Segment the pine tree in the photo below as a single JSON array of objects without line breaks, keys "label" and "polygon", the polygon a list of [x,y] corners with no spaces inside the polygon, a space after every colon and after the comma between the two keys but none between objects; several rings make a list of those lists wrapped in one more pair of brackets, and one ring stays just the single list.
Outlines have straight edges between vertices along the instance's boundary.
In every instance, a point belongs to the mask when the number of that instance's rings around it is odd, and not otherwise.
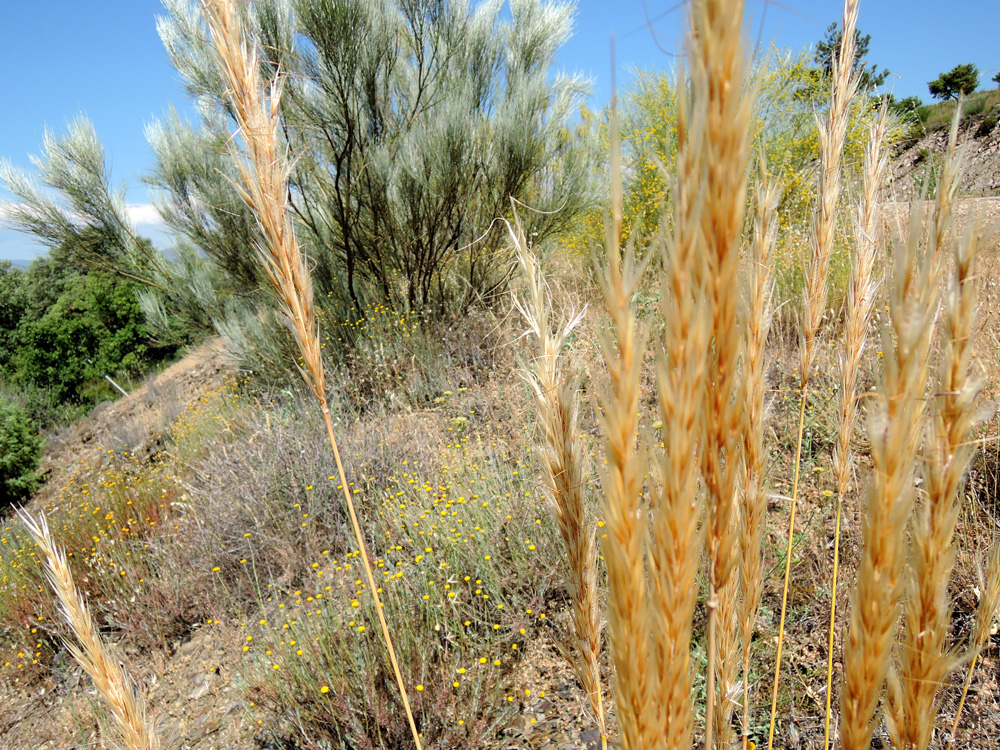
[{"label": "pine tree", "polygon": [[[888,69],[878,70],[878,65],[866,63],[871,39],[871,34],[862,34],[860,30],[855,29],[855,52],[853,68],[855,74],[859,76],[859,90],[865,91],[879,88],[884,84],[890,73]],[[825,37],[817,43],[814,55],[814,59],[824,73],[824,77],[829,75],[832,68],[834,54],[841,48],[843,35],[839,22],[833,22],[828,26]]]},{"label": "pine tree", "polygon": [[961,95],[966,95],[975,91],[978,85],[979,71],[975,64],[970,63],[958,65],[950,71],[940,74],[937,79],[928,83],[929,91],[932,97],[943,100],[956,99]]}]

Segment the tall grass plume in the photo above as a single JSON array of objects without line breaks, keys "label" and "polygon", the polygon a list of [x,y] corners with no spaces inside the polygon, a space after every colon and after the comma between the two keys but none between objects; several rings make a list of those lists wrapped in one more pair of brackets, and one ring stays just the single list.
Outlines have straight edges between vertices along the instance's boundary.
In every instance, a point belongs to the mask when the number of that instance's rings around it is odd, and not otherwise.
[{"label": "tall grass plume", "polygon": [[285,316],[301,357],[300,372],[315,396],[323,414],[343,493],[366,576],[415,746],[421,748],[420,736],[414,719],[371,567],[370,557],[357,515],[337,445],[327,401],[320,334],[313,299],[311,276],[295,236],[288,207],[290,162],[281,144],[280,127],[281,78],[276,76],[265,96],[256,46],[245,37],[236,0],[204,0],[203,7],[220,68],[228,85],[228,96],[246,154],[236,158],[242,181],[237,187],[252,211],[264,238],[256,251],[276,294],[279,308]]},{"label": "tall grass plume", "polygon": [[863,187],[855,225],[855,241],[851,255],[851,266],[845,315],[844,345],[838,362],[840,379],[837,441],[834,450],[834,469],[836,482],[837,504],[835,526],[827,664],[826,714],[824,725],[824,748],[829,748],[832,704],[837,592],[840,557],[840,543],[843,502],[849,491],[855,474],[855,464],[851,441],[856,427],[858,406],[858,376],[868,337],[868,331],[879,285],[874,272],[879,245],[877,220],[881,207],[881,190],[888,162],[888,154],[883,148],[886,130],[887,108],[883,106],[865,147]]},{"label": "tall grass plume", "polygon": [[90,677],[97,691],[102,698],[126,747],[130,750],[160,750],[159,738],[147,718],[144,703],[138,690],[134,690],[121,664],[111,657],[101,639],[96,623],[75,583],[64,552],[54,541],[44,515],[36,521],[23,510],[19,515],[21,521],[34,539],[42,556],[47,578],[59,601],[62,614],[76,638],[76,643],[67,640],[66,647]]},{"label": "tall grass plume", "polygon": [[565,653],[584,689],[602,737],[602,746],[607,746],[607,731],[604,713],[600,669],[601,640],[598,601],[596,550],[593,527],[586,516],[586,460],[579,427],[579,383],[564,352],[570,335],[583,316],[583,311],[562,322],[553,321],[551,305],[537,261],[530,251],[520,223],[508,228],[527,287],[527,302],[515,302],[527,324],[534,346],[534,359],[528,375],[535,400],[541,437],[540,455],[558,527],[565,549],[565,558],[571,601],[571,614],[576,646]]},{"label": "tall grass plume", "polygon": [[745,425],[742,448],[746,474],[745,485],[740,495],[739,544],[739,631],[742,654],[743,686],[742,743],[744,750],[748,747],[751,722],[750,715],[750,664],[752,643],[763,586],[763,543],[766,527],[768,486],[766,477],[767,459],[765,436],[767,409],[766,354],[773,309],[774,276],[772,263],[778,224],[777,210],[778,190],[767,174],[766,164],[762,163],[756,189],[756,211],[747,272],[747,335],[744,361],[745,375]]},{"label": "tall grass plume", "polygon": [[857,89],[858,79],[854,71],[855,57],[855,32],[858,14],[858,0],[845,0],[840,49],[833,52],[830,81],[831,91],[825,120],[817,117],[820,152],[816,204],[810,236],[810,249],[805,275],[802,338],[800,349],[799,395],[800,402],[799,421],[785,558],[784,580],[772,695],[768,750],[773,747],[787,607],[787,600],[800,472],[806,400],[816,356],[818,337],[827,306],[829,269],[832,256],[841,183],[841,162],[849,119],[849,108]]}]

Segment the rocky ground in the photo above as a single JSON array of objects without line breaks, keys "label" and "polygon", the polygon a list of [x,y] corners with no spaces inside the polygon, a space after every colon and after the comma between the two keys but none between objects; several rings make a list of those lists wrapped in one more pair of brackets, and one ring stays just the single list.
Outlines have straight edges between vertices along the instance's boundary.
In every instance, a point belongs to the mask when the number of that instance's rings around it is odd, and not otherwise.
[{"label": "rocky ground", "polygon": [[[988,197],[1000,194],[1000,125],[996,124],[998,115],[997,111],[987,111],[962,123],[959,136],[959,152],[962,162],[962,174],[958,188],[959,195],[974,197]],[[908,200],[921,197],[923,188],[933,188],[933,184],[928,184],[928,170],[939,169],[947,144],[949,132],[946,127],[926,134],[921,138],[904,144],[893,159],[891,193],[896,200]]]}]

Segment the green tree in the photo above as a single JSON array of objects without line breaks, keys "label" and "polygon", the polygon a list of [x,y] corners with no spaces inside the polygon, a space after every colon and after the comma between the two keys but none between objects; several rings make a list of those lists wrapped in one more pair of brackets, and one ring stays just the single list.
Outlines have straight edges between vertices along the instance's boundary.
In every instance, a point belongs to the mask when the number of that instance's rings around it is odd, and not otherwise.
[{"label": "green tree", "polygon": [[[294,164],[289,203],[313,263],[313,274],[319,293],[359,309],[374,297],[411,310],[453,312],[502,292],[514,266],[497,218],[511,214],[511,197],[540,210],[522,212],[537,242],[567,227],[590,200],[590,165],[575,147],[569,120],[589,88],[580,77],[551,73],[556,51],[570,35],[572,5],[534,0],[514,0],[506,17],[499,3],[465,4],[436,0],[392,1],[270,0],[248,6],[266,76],[286,75],[281,103],[285,140]],[[246,242],[214,241],[223,230],[245,235],[257,232],[233,188],[234,155],[228,147],[232,125],[222,81],[200,17],[186,0],[170,0],[158,30],[190,94],[201,102],[202,121],[196,126],[179,123],[175,115],[149,129],[158,163],[151,182],[161,189],[163,217],[231,276],[248,280]],[[236,217],[237,227],[219,223],[219,215],[227,211]]]},{"label": "green tree", "polygon": [[[866,59],[868,54],[871,40],[871,34],[862,34],[860,30],[855,29],[855,54],[853,66],[855,74],[859,76],[859,87],[863,92],[881,87],[891,72],[887,69],[878,70],[878,65],[867,63]],[[833,60],[834,55],[839,53],[843,39],[843,34],[839,22],[833,22],[827,28],[825,37],[816,44],[814,55],[814,60],[823,72],[824,77],[829,76],[832,70]]]},{"label": "green tree", "polygon": [[1000,72],[997,72],[992,79],[992,81],[996,82],[999,86],[1000,84]]},{"label": "green tree", "polygon": [[75,273],[67,277],[63,293],[39,319],[31,319],[20,327],[17,360],[20,378],[51,393],[60,402],[80,402],[83,396],[81,388],[87,381],[100,379],[105,373],[122,373],[134,376],[140,375],[148,361],[148,333],[144,326],[144,316],[135,295],[137,284],[106,273],[95,272],[83,275]]},{"label": "green tree", "polygon": [[28,297],[25,290],[24,272],[13,266],[10,261],[0,261],[0,376],[4,375],[13,358],[16,348],[16,334],[28,305]]},{"label": "green tree", "polygon": [[[145,325],[145,316],[136,295],[140,284],[120,275],[96,269],[81,259],[72,239],[37,258],[23,273],[0,266],[0,344],[5,348],[3,379],[19,390],[34,417],[44,421],[56,416],[52,408],[64,403],[78,403],[90,400],[84,389],[89,380],[103,385],[102,374],[141,375],[152,362],[172,354],[172,348],[154,346]],[[91,238],[98,230],[91,227],[80,229],[82,238]]]},{"label": "green tree", "polygon": [[37,175],[18,169],[6,160],[0,160],[0,183],[15,199],[6,205],[2,222],[15,229],[32,235],[50,248],[62,246],[72,264],[82,264],[155,286],[158,272],[165,262],[148,241],[138,236],[127,214],[124,189],[112,189],[102,146],[92,124],[82,115],[71,122],[66,136],[60,137],[47,129],[43,136],[42,155],[32,159]]},{"label": "green tree", "polygon": [[[782,178],[783,192],[780,214],[783,226],[806,221],[812,206],[815,181],[812,170],[819,152],[815,123],[815,112],[827,104],[829,93],[824,86],[816,86],[816,70],[809,55],[775,50],[758,60],[758,131],[754,141],[765,153],[769,170]],[[634,233],[641,246],[657,228],[664,204],[670,201],[671,176],[677,149],[677,114],[676,77],[665,71],[640,71],[632,88],[621,96],[621,127],[625,178],[624,193],[626,230]],[[860,164],[874,100],[859,98],[852,109],[845,144],[848,164]],[[600,223],[594,222],[593,230],[599,237]],[[844,178],[854,178],[855,174],[849,171]]]},{"label": "green tree", "polygon": [[970,63],[958,65],[950,71],[940,74],[937,79],[928,83],[929,91],[932,97],[943,100],[956,99],[961,95],[966,95],[975,91],[978,85],[979,71],[975,64]]},{"label": "green tree", "polygon": [[[191,342],[194,337],[211,329],[212,317],[222,317],[222,306],[215,296],[216,287],[235,294],[236,285],[244,279],[233,279],[185,245],[175,249],[170,260],[136,232],[126,210],[124,189],[113,190],[102,146],[93,125],[83,115],[72,122],[65,136],[45,130],[41,155],[31,157],[36,173],[21,170],[0,158],[0,185],[12,195],[1,223],[35,237],[49,247],[49,254],[35,261],[25,279],[29,317],[39,318],[57,301],[73,273],[104,272],[142,285],[136,291],[147,317],[157,318],[159,344],[174,347]],[[233,217],[242,203],[237,195],[232,204],[224,206],[217,219],[222,231],[239,224]],[[227,233],[224,237],[243,253],[254,240],[254,235]],[[212,150],[204,151],[204,169],[213,169]],[[198,168],[189,162],[189,172]]]},{"label": "green tree", "polygon": [[39,433],[38,426],[31,418],[26,408],[5,393],[0,392],[0,508],[23,499],[39,486],[40,478],[36,471],[39,464],[43,440]]}]

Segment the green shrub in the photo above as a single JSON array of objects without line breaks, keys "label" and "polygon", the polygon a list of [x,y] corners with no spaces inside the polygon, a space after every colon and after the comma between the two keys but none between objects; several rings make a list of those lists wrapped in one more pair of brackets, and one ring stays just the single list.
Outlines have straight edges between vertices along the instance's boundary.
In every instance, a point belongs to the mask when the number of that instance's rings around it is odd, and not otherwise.
[{"label": "green shrub", "polygon": [[968,100],[964,106],[964,110],[963,114],[966,116],[974,116],[982,113],[986,107],[986,97],[981,95]]},{"label": "green shrub", "polygon": [[889,97],[891,111],[905,119],[915,117],[919,109],[923,106],[919,97],[915,96],[911,96],[896,100],[890,93]]},{"label": "green shrub", "polygon": [[[826,106],[830,87],[808,52],[797,53],[776,48],[758,59],[758,118],[754,141],[759,153],[764,152],[770,172],[779,176],[782,187],[780,210],[782,237],[793,227],[809,224],[813,209],[816,179],[812,170],[820,150],[815,125],[816,112]],[[623,234],[634,237],[640,251],[653,239],[665,207],[670,207],[672,173],[677,152],[677,76],[665,70],[652,69],[637,72],[633,85],[621,95],[620,120],[624,179]],[[870,123],[878,101],[860,97],[851,109],[845,141],[847,180],[857,180],[860,165]],[[566,243],[573,249],[586,250],[603,239],[606,208],[601,207],[588,214],[579,230],[585,239],[570,238]],[[897,139],[904,135],[894,116],[891,137]],[[601,126],[603,141],[607,141],[607,113]]]},{"label": "green shrub", "polygon": [[[249,5],[267,74],[280,69],[286,76],[280,106],[291,164],[289,178],[301,242],[309,249],[312,278],[318,292],[360,312],[368,299],[388,299],[396,309],[430,314],[463,312],[473,303],[497,301],[509,278],[508,237],[494,218],[510,212],[512,196],[538,210],[525,213],[540,240],[562,230],[589,203],[589,164],[573,147],[571,117],[588,92],[582,77],[554,73],[556,51],[571,35],[573,6],[534,0],[515,4],[501,15],[500,6],[421,3],[345,3],[305,0],[295,3],[295,13],[276,12],[270,3]],[[149,181],[162,191],[161,213],[167,223],[237,281],[239,295],[258,287],[259,274],[246,251],[258,231],[233,182],[240,172],[227,147],[231,139],[228,92],[194,9],[173,1],[158,26],[168,54],[192,97],[207,104],[198,126],[171,115],[148,128],[157,163]]]},{"label": "green shrub", "polygon": [[36,424],[31,418],[26,408],[7,395],[0,394],[0,508],[21,500],[39,486],[40,478],[37,473],[43,441]]},{"label": "green shrub", "polygon": [[998,115],[995,113],[987,115],[981,122],[975,133],[975,137],[985,137],[991,134],[996,127],[998,122]]},{"label": "green shrub", "polygon": [[11,361],[16,347],[16,332],[24,315],[27,304],[27,298],[24,282],[24,274],[20,269],[13,267],[10,261],[0,261],[0,374]]},{"label": "green shrub", "polygon": [[888,94],[878,99],[888,101],[889,112],[898,118],[901,130],[900,137],[901,142],[918,140],[924,133],[924,124],[920,116],[920,110],[923,105],[919,97],[911,96],[897,100],[892,94]]},{"label": "green shrub", "polygon": [[18,330],[19,348],[16,354],[18,380],[50,392],[57,402],[79,402],[86,399],[85,386],[91,381],[100,381],[105,373],[132,377],[141,375],[147,365],[149,336],[144,324],[144,315],[136,299],[137,284],[106,274],[96,272],[88,274],[73,274],[63,280],[64,286],[55,301],[37,317],[26,315]]}]

